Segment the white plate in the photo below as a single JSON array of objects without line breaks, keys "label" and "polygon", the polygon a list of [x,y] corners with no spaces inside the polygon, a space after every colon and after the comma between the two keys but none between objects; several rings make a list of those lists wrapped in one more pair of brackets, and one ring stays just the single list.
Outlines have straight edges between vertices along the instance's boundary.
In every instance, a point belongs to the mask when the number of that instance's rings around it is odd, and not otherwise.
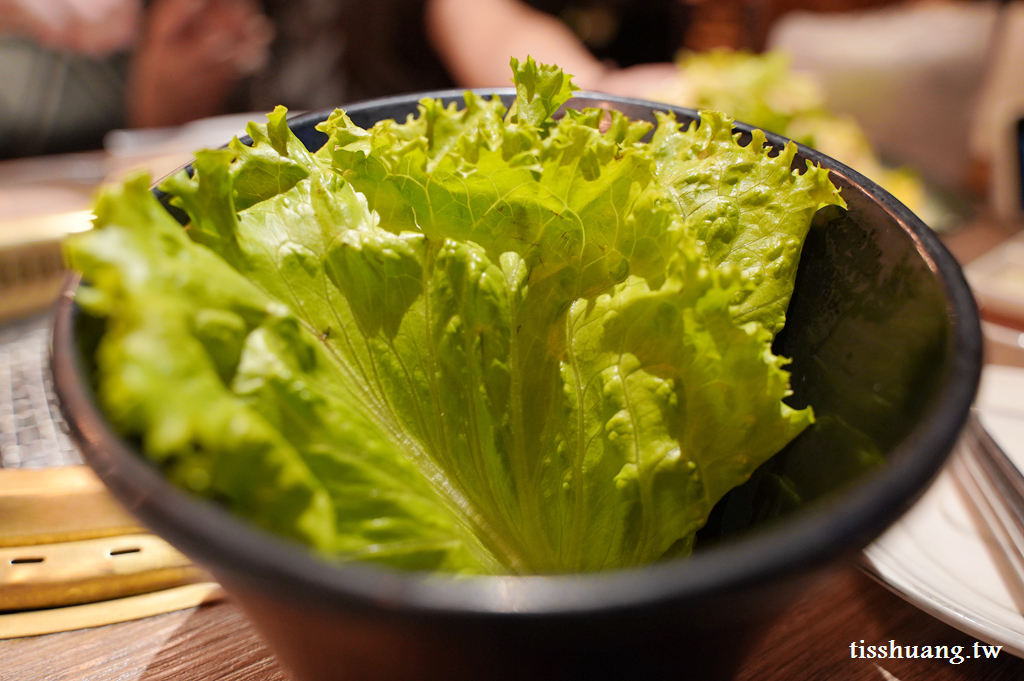
[{"label": "white plate", "polygon": [[[985,642],[1002,645],[1004,650],[1024,658],[1024,585],[1009,566],[997,541],[979,519],[973,505],[947,465],[930,489],[910,511],[865,551],[865,566],[868,572],[905,599],[947,623]],[[1018,466],[1024,471],[1024,368],[990,365],[985,368],[976,405],[982,425]],[[964,444],[959,444],[953,457],[958,456]]]}]

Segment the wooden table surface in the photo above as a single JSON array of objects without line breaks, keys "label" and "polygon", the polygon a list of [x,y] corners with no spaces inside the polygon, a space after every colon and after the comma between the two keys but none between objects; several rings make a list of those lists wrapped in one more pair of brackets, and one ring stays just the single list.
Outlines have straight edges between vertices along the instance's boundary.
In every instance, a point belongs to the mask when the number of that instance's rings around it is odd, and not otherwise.
[{"label": "wooden table surface", "polygon": [[[975,639],[950,627],[900,599],[851,566],[831,572],[788,609],[747,654],[735,681],[972,681],[1018,681],[1024,678],[1024,661],[1002,652],[997,659],[966,659],[956,666],[947,660],[874,660],[849,658],[851,641],[881,644],[893,639],[899,645],[960,646],[971,655]],[[106,627],[0,642],[0,679],[7,681],[285,681],[289,679],[265,644],[235,604],[225,601],[206,606]]]}]

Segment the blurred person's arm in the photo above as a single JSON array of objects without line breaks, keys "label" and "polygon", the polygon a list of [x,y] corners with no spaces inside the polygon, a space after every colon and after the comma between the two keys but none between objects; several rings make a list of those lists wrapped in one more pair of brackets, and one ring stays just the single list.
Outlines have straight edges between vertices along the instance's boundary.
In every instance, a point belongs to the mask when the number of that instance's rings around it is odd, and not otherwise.
[{"label": "blurred person's arm", "polygon": [[224,113],[233,89],[240,78],[265,64],[268,46],[273,36],[273,28],[255,0],[157,0],[150,5],[141,41],[133,58],[127,92],[127,121],[133,127],[155,127],[176,125],[200,118]]},{"label": "blurred person's arm", "polygon": [[96,57],[101,57],[130,46],[136,38],[141,0],[0,0],[0,35],[17,35],[30,37],[47,49],[62,52],[71,52]]},{"label": "blurred person's arm", "polygon": [[569,27],[556,18],[516,0],[427,0],[425,11],[426,31],[432,46],[452,76],[463,87],[509,86],[511,80],[509,64],[511,56],[523,61],[528,54],[541,63],[555,64],[574,76],[574,82],[583,89],[630,96],[642,96],[658,87],[675,74],[675,65],[665,63],[644,64],[622,69],[607,65],[595,58]]}]

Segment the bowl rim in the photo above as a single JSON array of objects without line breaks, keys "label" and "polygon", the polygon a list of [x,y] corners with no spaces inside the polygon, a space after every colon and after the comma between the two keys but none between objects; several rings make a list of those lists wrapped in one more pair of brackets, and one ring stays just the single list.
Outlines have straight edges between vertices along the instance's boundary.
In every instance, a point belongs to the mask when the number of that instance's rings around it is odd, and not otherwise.
[{"label": "bowl rim", "polygon": [[[318,558],[304,547],[261,530],[212,503],[177,489],[116,433],[100,411],[88,380],[83,380],[83,361],[74,338],[78,309],[73,300],[79,277],[70,275],[56,309],[51,352],[54,385],[62,413],[87,462],[127,508],[160,535],[231,584],[301,600],[324,607],[338,606],[419,616],[507,617],[564,617],[643,610],[655,606],[701,601],[722,593],[753,589],[790,574],[806,572],[864,546],[909,508],[937,474],[966,421],[981,374],[981,332],[976,305],[960,267],[935,234],[905,206],[871,180],[820,152],[798,144],[799,156],[820,165],[869,195],[905,232],[943,290],[950,327],[947,369],[936,398],[926,409],[919,423],[892,449],[887,465],[865,475],[860,481],[818,505],[814,513],[795,514],[753,534],[703,550],[682,561],[668,561],[644,567],[580,575],[455,578],[352,564],[337,565]],[[388,107],[411,107],[424,98],[460,101],[466,89],[416,93],[364,101],[344,108],[350,116]],[[577,92],[573,100],[669,112],[692,119],[699,115],[692,109],[599,93]],[[331,111],[317,111],[288,119],[292,127],[323,120]],[[479,95],[515,96],[512,88],[472,90]],[[767,141],[777,147],[791,140],[766,131]],[[755,127],[736,122],[734,130],[749,133]]]}]

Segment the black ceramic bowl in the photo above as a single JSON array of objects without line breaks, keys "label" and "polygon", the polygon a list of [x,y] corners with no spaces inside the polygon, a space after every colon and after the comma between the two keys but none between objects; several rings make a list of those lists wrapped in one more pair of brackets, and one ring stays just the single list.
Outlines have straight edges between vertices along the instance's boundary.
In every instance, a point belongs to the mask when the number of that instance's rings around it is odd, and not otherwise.
[{"label": "black ceramic bowl", "polygon": [[[800,148],[797,164],[810,160],[829,169],[850,210],[818,216],[805,245],[785,331],[777,338],[776,351],[792,358],[794,403],[814,405],[819,422],[718,505],[693,557],[632,570],[582,576],[453,579],[357,566],[340,568],[318,560],[302,548],[257,529],[217,507],[174,488],[108,424],[94,400],[88,370],[91,321],[79,313],[70,294],[61,300],[54,331],[52,368],[63,412],[85,457],[118,498],[147,525],[212,572],[250,616],[284,663],[300,679],[370,679],[725,678],[742,658],[744,643],[826,563],[851,557],[905,511],[937,473],[964,423],[977,386],[981,364],[980,329],[973,301],[958,265],[926,226],[885,191],[856,172],[812,150]],[[359,126],[414,113],[420,94],[351,105],[347,112]],[[695,119],[695,111],[627,99],[581,93],[570,106],[612,106],[635,118],[653,120],[653,110],[673,110],[681,120]],[[301,116],[290,123],[307,147],[318,148],[326,139],[313,128],[328,112]],[[772,483],[784,478],[804,503],[786,503]],[[461,93],[443,92],[424,95],[457,102]],[[768,134],[769,143],[781,146],[786,140]]]}]

